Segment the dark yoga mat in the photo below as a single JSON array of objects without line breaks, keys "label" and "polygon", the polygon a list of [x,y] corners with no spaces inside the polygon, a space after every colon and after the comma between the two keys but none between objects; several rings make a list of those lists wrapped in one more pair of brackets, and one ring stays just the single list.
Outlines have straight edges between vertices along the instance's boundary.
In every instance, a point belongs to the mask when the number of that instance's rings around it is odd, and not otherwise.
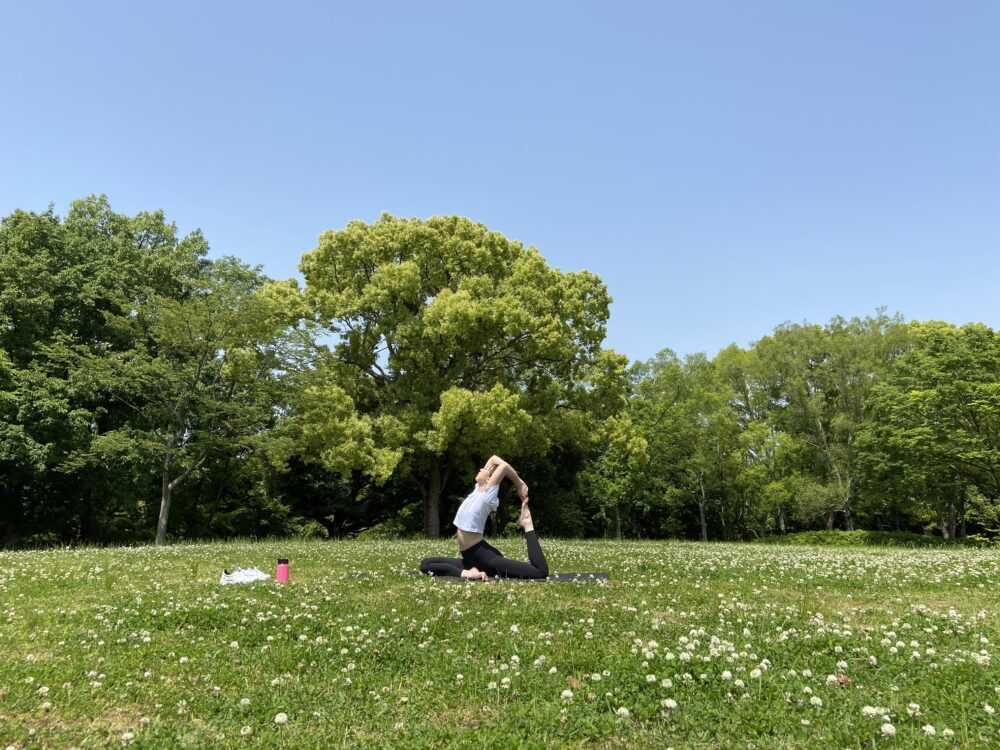
[{"label": "dark yoga mat", "polygon": [[[510,581],[544,582],[548,581],[563,582],[581,582],[599,580],[610,580],[608,572],[572,572],[555,575],[551,575],[543,579],[526,579],[494,577],[485,582]],[[370,572],[354,572],[344,576],[350,579],[371,577]],[[430,578],[453,581],[464,581],[471,580],[453,576],[426,576]],[[420,572],[407,572],[406,576],[422,576]]]}]

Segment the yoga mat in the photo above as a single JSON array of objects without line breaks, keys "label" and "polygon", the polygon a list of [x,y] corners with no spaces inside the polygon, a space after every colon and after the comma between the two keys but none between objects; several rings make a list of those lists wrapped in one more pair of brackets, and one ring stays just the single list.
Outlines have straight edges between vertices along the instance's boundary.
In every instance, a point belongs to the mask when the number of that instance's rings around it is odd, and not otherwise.
[{"label": "yoga mat", "polygon": [[[485,582],[509,581],[514,582],[581,582],[599,580],[610,580],[609,574],[605,572],[571,572],[548,576],[543,579],[526,579],[494,577]],[[345,574],[345,578],[351,579],[366,578],[373,574],[367,572],[354,572]],[[430,578],[453,581],[477,581],[453,576],[425,576]],[[423,576],[418,572],[408,572],[403,575],[413,577]]]}]

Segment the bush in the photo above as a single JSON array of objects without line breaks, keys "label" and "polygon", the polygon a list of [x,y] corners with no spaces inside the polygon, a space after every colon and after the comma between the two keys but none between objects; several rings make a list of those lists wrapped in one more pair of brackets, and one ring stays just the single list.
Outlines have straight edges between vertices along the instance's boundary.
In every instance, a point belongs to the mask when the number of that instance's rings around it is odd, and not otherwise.
[{"label": "bush", "polygon": [[799,545],[833,546],[850,547],[873,546],[930,547],[938,547],[950,544],[958,546],[989,546],[994,543],[986,537],[978,536],[947,542],[940,537],[907,532],[859,531],[800,531],[799,532],[780,536],[770,536],[758,541],[765,543]]},{"label": "bush", "polygon": [[358,539],[369,540],[397,539],[418,537],[422,531],[423,515],[422,503],[412,503],[405,506],[394,516],[380,523],[374,525],[358,533]]}]

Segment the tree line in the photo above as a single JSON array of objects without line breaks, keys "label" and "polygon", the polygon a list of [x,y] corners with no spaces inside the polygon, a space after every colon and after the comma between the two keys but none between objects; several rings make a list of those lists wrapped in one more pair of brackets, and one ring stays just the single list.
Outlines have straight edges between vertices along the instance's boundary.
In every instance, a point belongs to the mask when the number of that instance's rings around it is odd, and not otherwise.
[{"label": "tree line", "polygon": [[[995,532],[1000,522],[1000,340],[987,326],[905,321],[885,314],[818,325],[785,323],[751,346],[680,358],[668,350],[638,364],[603,346],[611,299],[599,276],[551,269],[538,251],[464,218],[401,219],[389,215],[326,232],[300,262],[304,282],[272,279],[235,257],[212,258],[200,231],[182,237],[162,213],[116,214],[102,195],[75,201],[67,213],[15,211],[0,223],[0,542],[6,546],[88,542],[123,543],[237,536],[451,533],[450,519],[481,459],[496,452],[523,467],[549,535],[745,539],[813,528],[900,529],[954,537]],[[513,501],[502,505],[491,531],[503,531],[516,515]]]}]

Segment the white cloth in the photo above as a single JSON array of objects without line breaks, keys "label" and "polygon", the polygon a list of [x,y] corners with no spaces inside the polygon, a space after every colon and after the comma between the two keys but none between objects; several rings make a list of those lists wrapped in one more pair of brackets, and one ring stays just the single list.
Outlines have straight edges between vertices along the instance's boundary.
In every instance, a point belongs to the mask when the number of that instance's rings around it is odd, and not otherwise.
[{"label": "white cloth", "polygon": [[486,519],[490,513],[498,508],[499,502],[499,485],[492,485],[481,491],[476,487],[465,499],[460,506],[453,522],[454,526],[461,530],[480,534],[484,532]]}]

